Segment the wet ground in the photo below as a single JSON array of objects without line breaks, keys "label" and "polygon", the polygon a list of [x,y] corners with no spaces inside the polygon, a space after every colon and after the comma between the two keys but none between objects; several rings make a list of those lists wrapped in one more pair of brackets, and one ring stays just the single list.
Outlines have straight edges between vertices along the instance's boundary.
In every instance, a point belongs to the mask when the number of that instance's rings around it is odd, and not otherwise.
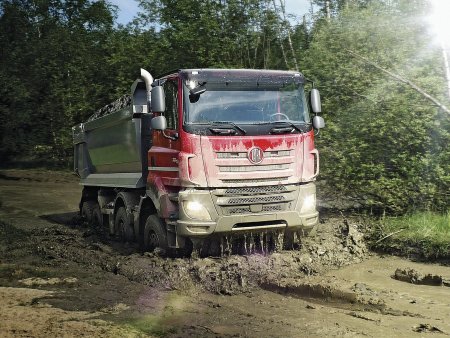
[{"label": "wet ground", "polygon": [[75,213],[81,190],[75,177],[68,173],[31,170],[5,170],[0,172],[0,337],[47,337],[51,336],[122,337],[160,336],[169,337],[275,337],[372,336],[418,337],[450,335],[450,266],[420,263],[410,260],[373,254],[367,249],[361,232],[363,225],[356,217],[336,215],[323,217],[316,233],[305,239],[296,250],[198,259],[162,258],[155,254],[140,253],[136,246],[110,238],[105,229],[93,229],[79,224]]}]

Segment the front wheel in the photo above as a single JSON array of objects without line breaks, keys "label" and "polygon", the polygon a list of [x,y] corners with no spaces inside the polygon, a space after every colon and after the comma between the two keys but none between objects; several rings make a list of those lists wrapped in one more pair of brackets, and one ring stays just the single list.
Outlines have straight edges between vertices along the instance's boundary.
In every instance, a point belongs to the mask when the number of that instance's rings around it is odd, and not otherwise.
[{"label": "front wheel", "polygon": [[168,254],[168,247],[167,234],[166,229],[161,219],[156,215],[150,215],[147,219],[145,224],[144,233],[144,250],[152,252],[158,247],[161,251],[163,255]]}]

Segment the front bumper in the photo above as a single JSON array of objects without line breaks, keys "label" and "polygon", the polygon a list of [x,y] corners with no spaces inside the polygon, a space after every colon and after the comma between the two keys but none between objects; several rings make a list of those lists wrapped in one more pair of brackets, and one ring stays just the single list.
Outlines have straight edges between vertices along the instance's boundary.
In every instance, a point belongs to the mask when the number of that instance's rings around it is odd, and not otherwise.
[{"label": "front bumper", "polygon": [[[177,222],[177,235],[188,237],[206,237],[213,234],[221,234],[245,232],[261,232],[275,230],[284,230],[309,232],[318,222],[318,213],[314,205],[307,210],[301,211],[302,207],[307,196],[315,195],[316,192],[315,183],[310,183],[289,186],[289,192],[284,194],[287,201],[283,207],[273,208],[274,204],[270,204],[272,211],[264,211],[267,205],[257,204],[253,204],[248,207],[251,212],[230,214],[227,210],[228,206],[223,205],[224,197],[217,197],[214,191],[204,190],[186,190],[179,193],[179,218]],[[207,221],[190,218],[185,211],[184,206],[189,201],[195,201],[203,205],[209,212],[211,219]],[[249,199],[257,202],[259,197],[251,197],[233,196],[236,198]],[[238,206],[233,210],[246,210],[242,206]],[[279,196],[282,194],[272,195],[273,196]],[[276,206],[282,204],[277,202]]]}]

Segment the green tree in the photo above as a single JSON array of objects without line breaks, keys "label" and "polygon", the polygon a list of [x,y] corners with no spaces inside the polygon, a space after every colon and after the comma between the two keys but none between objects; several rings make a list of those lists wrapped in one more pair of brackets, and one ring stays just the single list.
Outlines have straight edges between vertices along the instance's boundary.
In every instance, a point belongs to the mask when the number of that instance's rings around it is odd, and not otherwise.
[{"label": "green tree", "polygon": [[431,209],[446,209],[449,204],[449,140],[448,117],[428,100],[407,85],[387,76],[362,59],[355,58],[355,52],[391,71],[411,80],[440,100],[444,100],[444,77],[438,48],[430,48],[430,37],[425,26],[418,24],[420,13],[426,13],[427,7],[416,2],[392,1],[387,5],[382,1],[374,1],[363,8],[342,11],[328,23],[323,22],[316,28],[310,48],[303,58],[306,74],[316,79],[323,93],[325,111],[328,127],[318,140],[319,146],[322,150],[323,177],[331,185],[348,195],[353,196],[363,204],[376,210],[400,213],[412,208]]},{"label": "green tree", "polygon": [[159,31],[159,46],[164,52],[164,57],[167,69],[197,67],[221,67],[260,68],[286,68],[280,53],[278,30],[275,28],[280,25],[280,18],[274,11],[271,0],[250,0],[246,1],[234,0],[223,1],[213,0],[204,1],[200,0],[141,0],[140,5],[143,10],[140,14],[140,27],[152,27],[155,31]]},{"label": "green tree", "polygon": [[0,77],[5,83],[0,97],[1,131],[2,138],[0,154],[4,160],[17,156],[22,157],[41,155],[53,161],[66,161],[71,150],[70,126],[86,117],[92,106],[102,104],[110,99],[108,87],[104,87],[105,77],[108,73],[107,64],[104,60],[107,53],[105,43],[112,30],[114,14],[109,4],[103,1],[80,0],[76,1],[32,0],[6,0],[0,4],[0,44],[1,48]]}]

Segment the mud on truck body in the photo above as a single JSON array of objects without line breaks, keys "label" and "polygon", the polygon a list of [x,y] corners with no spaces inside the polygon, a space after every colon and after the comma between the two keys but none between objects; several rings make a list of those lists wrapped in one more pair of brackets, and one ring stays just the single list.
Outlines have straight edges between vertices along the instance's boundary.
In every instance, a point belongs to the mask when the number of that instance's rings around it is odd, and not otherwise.
[{"label": "mud on truck body", "polygon": [[[144,250],[192,249],[199,246],[206,240],[231,236],[259,236],[257,243],[275,234],[289,236],[308,233],[318,222],[314,181],[319,171],[319,157],[314,145],[314,130],[324,127],[323,119],[316,114],[321,111],[319,92],[314,88],[307,96],[304,88],[306,81],[302,73],[287,71],[205,69],[188,69],[176,71],[155,79],[141,68],[141,78],[136,80],[131,87],[131,97],[120,100],[96,113],[86,122],[73,127],[74,151],[74,169],[84,186],[80,204],[81,215],[89,222],[108,225],[110,233],[128,241],[138,241]],[[317,115],[311,119],[310,110]]]}]

